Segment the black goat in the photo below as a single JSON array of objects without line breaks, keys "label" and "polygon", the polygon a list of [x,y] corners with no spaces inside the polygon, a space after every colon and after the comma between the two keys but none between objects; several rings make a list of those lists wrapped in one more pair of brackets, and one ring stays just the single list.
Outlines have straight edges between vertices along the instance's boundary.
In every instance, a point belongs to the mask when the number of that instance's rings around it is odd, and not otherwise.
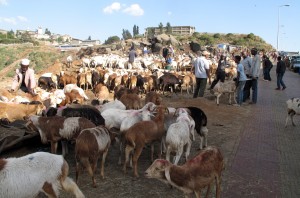
[{"label": "black goat", "polygon": [[202,140],[204,137],[205,145],[204,145],[206,148],[207,144],[207,137],[208,133],[207,124],[207,117],[205,113],[200,108],[194,107],[185,107],[188,111],[188,112],[193,119],[194,119],[195,123],[195,129],[198,134],[199,134],[201,139],[200,148],[201,149],[203,148],[202,144]]},{"label": "black goat", "polygon": [[41,76],[38,80],[38,86],[48,91],[52,89],[55,89],[56,88],[56,84],[53,81],[51,77],[49,77]]},{"label": "black goat", "polygon": [[101,114],[100,113],[95,107],[88,105],[71,105],[66,108],[62,110],[62,114],[61,115],[65,117],[83,117],[88,119],[93,122],[96,126],[103,125],[105,125],[105,121]]}]

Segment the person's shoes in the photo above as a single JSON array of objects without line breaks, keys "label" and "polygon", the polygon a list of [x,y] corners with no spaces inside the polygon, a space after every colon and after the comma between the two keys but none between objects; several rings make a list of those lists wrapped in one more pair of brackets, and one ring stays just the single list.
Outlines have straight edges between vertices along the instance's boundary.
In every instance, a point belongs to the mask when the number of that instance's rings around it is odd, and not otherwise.
[{"label": "person's shoes", "polygon": [[263,79],[264,81],[268,81],[269,80]]},{"label": "person's shoes", "polygon": [[283,87],[282,90],[285,90],[286,88],[287,87]]},{"label": "person's shoes", "polygon": [[275,90],[282,90],[279,88],[275,88]]},{"label": "person's shoes", "polygon": [[257,104],[255,102],[251,101],[247,104]]}]

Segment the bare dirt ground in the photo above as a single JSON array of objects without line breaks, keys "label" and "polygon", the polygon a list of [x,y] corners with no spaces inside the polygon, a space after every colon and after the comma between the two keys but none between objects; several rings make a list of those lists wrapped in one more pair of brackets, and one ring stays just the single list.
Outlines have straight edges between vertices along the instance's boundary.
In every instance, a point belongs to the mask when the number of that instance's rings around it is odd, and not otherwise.
[{"label": "bare dirt ground", "polygon": [[[122,170],[122,166],[118,165],[118,157],[119,153],[117,144],[110,147],[105,166],[105,179],[101,179],[99,168],[100,162],[99,160],[96,176],[98,187],[93,189],[91,178],[85,170],[80,176],[78,185],[83,192],[88,197],[130,198],[147,197],[161,197],[165,198],[172,197],[183,197],[183,194],[179,191],[166,185],[158,180],[148,179],[143,176],[143,172],[151,165],[149,148],[144,149],[138,163],[138,168],[140,177],[137,179],[133,177],[131,168],[125,176]],[[240,107],[235,107],[228,104],[228,96],[221,96],[220,106],[216,105],[214,98],[207,90],[204,98],[192,99],[192,95],[182,94],[174,94],[170,97],[163,96],[163,100],[166,105],[170,107],[178,107],[193,106],[201,108],[206,114],[208,118],[208,127],[209,131],[208,140],[208,145],[216,146],[220,148],[224,156],[226,164],[225,172],[223,172],[222,187],[226,184],[227,172],[234,156],[239,138],[243,130],[244,124],[248,118],[251,106],[247,105]],[[26,142],[16,149],[3,153],[1,157],[13,157],[22,156],[29,153],[40,151],[50,152],[50,145],[41,145],[39,137]],[[71,146],[71,153],[65,157],[70,166],[70,177],[75,179],[75,171],[74,146]],[[197,134],[196,140],[192,145],[191,153],[190,157],[197,155],[200,139]],[[72,197],[66,193],[62,193],[61,197]],[[2,82],[0,88],[8,86]],[[88,96],[94,95],[89,91],[87,91]],[[181,158],[180,164],[185,163]],[[212,193],[214,198],[214,187]],[[7,79],[7,83],[11,79]],[[158,150],[156,145],[156,151]],[[38,197],[44,197],[42,195]]]}]

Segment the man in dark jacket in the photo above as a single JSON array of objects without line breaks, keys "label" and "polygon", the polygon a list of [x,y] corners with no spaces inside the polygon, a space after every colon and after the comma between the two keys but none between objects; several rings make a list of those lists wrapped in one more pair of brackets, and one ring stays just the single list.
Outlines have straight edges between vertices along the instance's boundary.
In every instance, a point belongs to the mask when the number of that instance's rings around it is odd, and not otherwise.
[{"label": "man in dark jacket", "polygon": [[272,70],[273,65],[272,63],[266,55],[263,55],[263,62],[262,60],[263,66],[263,70],[264,80],[267,81],[271,81],[270,72],[271,68]]},{"label": "man in dark jacket", "polygon": [[282,79],[284,75],[286,68],[286,66],[283,60],[281,60],[281,56],[278,56],[277,60],[277,62],[278,60],[276,69],[277,79],[277,88],[274,90],[281,90],[280,84],[282,86],[282,90],[285,90],[286,88],[286,87]]}]

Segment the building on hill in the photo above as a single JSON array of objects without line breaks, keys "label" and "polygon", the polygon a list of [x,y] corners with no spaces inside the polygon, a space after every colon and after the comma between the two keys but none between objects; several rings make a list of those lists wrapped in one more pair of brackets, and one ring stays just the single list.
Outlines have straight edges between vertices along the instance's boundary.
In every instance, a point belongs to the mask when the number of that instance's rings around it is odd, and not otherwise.
[{"label": "building on hill", "polygon": [[[195,27],[191,26],[171,26],[171,30],[172,34],[183,35],[192,35],[195,31]],[[153,32],[153,33],[157,35],[157,34],[161,34],[161,30],[159,27],[147,27],[145,31],[145,37],[147,37],[152,30]],[[162,33],[166,33],[167,32],[167,28],[165,27],[163,27],[163,31]]]},{"label": "building on hill", "polygon": [[9,32],[6,30],[0,29],[0,33],[3,34],[7,34]]}]

